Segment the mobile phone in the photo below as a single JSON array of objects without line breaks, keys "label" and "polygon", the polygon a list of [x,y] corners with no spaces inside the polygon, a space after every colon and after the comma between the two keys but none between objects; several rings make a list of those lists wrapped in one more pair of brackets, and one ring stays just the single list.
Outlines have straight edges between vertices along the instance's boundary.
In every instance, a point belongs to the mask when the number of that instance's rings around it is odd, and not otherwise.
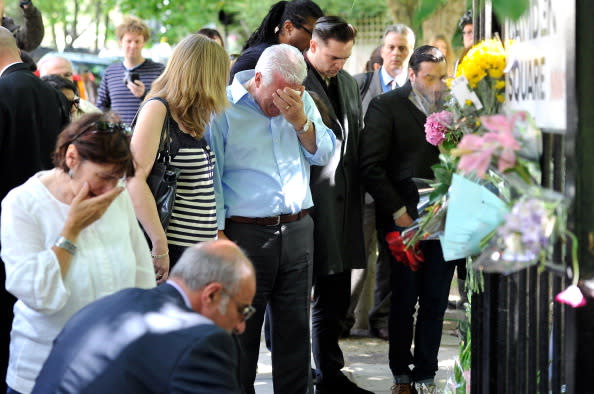
[{"label": "mobile phone", "polygon": [[133,83],[136,81],[140,80],[140,78],[139,73],[135,72],[126,72],[123,82],[126,86],[128,82],[132,82]]}]

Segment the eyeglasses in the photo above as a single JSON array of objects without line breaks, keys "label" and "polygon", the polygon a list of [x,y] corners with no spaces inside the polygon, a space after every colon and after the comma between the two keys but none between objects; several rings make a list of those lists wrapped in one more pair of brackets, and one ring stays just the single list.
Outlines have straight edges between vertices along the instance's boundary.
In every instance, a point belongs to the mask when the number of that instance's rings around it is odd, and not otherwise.
[{"label": "eyeglasses", "polygon": [[306,31],[311,37],[313,33],[312,30],[309,29],[304,26],[300,26],[298,27],[305,31]]},{"label": "eyeglasses", "polygon": [[104,121],[97,121],[89,125],[82,131],[74,136],[67,144],[73,143],[75,141],[84,134],[90,131],[94,128],[95,130],[92,131],[93,134],[98,133],[114,133],[119,132],[125,135],[130,135],[131,131],[130,127],[125,124],[120,122],[116,123]]},{"label": "eyeglasses", "polygon": [[78,110],[80,102],[80,98],[76,96],[71,100],[69,101],[70,105],[76,107]]},{"label": "eyeglasses", "polygon": [[256,308],[251,305],[249,305],[243,304],[237,301],[234,296],[229,293],[223,286],[221,289],[223,293],[225,293],[237,306],[237,311],[242,317],[243,321],[245,321],[252,317],[256,311]]}]

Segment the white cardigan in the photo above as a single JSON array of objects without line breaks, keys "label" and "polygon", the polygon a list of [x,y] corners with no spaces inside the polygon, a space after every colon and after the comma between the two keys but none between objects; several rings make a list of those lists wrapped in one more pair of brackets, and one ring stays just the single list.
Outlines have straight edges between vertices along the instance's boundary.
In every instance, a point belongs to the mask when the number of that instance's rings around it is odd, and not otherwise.
[{"label": "white cardigan", "polygon": [[59,263],[51,248],[61,232],[70,207],[56,199],[39,179],[46,172],[39,172],[24,184],[12,190],[2,202],[2,212],[0,226],[1,254],[6,270],[6,289],[18,298],[14,308],[14,318],[11,334],[9,367],[6,381],[11,388],[24,394],[31,392],[37,376],[51,349],[52,342],[72,315],[86,305],[99,298],[127,287],[155,287],[155,276],[149,249],[135,216],[131,200],[127,191],[122,192],[113,202],[101,218],[83,230],[76,241],[77,251],[70,264],[66,277],[62,278]]}]

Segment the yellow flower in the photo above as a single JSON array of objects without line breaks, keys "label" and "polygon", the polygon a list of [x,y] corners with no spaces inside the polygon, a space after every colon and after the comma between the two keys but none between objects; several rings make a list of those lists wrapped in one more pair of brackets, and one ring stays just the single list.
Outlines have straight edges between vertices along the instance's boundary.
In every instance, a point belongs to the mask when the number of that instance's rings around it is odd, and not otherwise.
[{"label": "yellow flower", "polygon": [[495,84],[494,86],[496,90],[501,90],[505,88],[505,84],[506,85],[504,80],[498,80]]},{"label": "yellow flower", "polygon": [[496,100],[500,103],[504,103],[505,101],[505,95],[503,94],[497,94],[496,96]]},{"label": "yellow flower", "polygon": [[467,106],[471,106],[473,105],[473,101],[469,99],[465,100],[465,105]]}]

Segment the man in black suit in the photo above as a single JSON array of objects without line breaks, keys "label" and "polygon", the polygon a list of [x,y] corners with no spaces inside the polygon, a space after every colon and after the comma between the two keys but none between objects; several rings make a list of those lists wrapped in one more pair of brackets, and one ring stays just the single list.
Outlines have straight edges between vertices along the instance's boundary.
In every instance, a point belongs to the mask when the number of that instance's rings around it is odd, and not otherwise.
[{"label": "man in black suit", "polygon": [[[67,115],[62,112],[62,107],[58,92],[34,75],[26,64],[21,62],[20,52],[13,34],[6,28],[0,26],[0,200],[2,200],[11,189],[23,183],[31,176],[41,170],[52,168],[51,155],[58,134],[67,120]],[[13,305],[17,300],[2,287],[0,294],[2,328],[0,334],[0,375],[5,376],[8,363],[8,348],[10,331],[13,318]],[[4,264],[0,261],[0,283],[4,284],[5,280]],[[0,379],[0,391],[6,391],[4,379]]]},{"label": "man in black suit", "polygon": [[[382,64],[377,70],[361,74],[353,75],[359,86],[362,101],[363,113],[365,114],[372,99],[379,95],[390,91],[405,84],[407,79],[408,63],[415,44],[415,35],[411,28],[403,24],[394,24],[387,27],[384,32],[380,49]],[[381,239],[377,241],[376,273],[374,295],[374,304],[368,315],[369,332],[373,336],[388,340],[388,318],[391,296],[389,251],[382,247]],[[376,231],[375,207],[372,197],[366,193],[363,217],[363,222],[366,256],[374,256],[376,251],[373,240],[381,231]],[[354,311],[360,296],[367,273],[364,271],[355,278],[349,311],[345,324],[349,330],[355,323]]]},{"label": "man in black suit", "polygon": [[167,282],[153,289],[126,289],[93,302],[72,317],[55,341],[53,348],[38,377],[32,393],[239,393],[237,343],[230,334],[244,332],[245,322],[255,311],[251,305],[256,288],[254,268],[243,252],[231,241],[218,240],[201,243],[187,249],[174,267]]},{"label": "man in black suit", "polygon": [[322,167],[312,166],[310,185],[314,204],[311,215],[314,220],[314,293],[312,313],[312,348],[318,374],[316,393],[370,393],[349,380],[340,370],[344,367],[343,355],[338,343],[341,331],[341,323],[346,314],[350,299],[350,277],[352,268],[363,268],[365,263],[362,228],[362,189],[359,181],[358,164],[358,149],[362,118],[359,92],[356,82],[343,68],[345,62],[350,57],[356,34],[355,29],[339,17],[330,16],[319,18],[314,26],[309,50],[304,54],[308,67],[308,73],[304,83],[305,88],[316,93],[325,109],[321,113],[327,112],[327,124],[334,132],[336,139],[336,149],[328,164]]},{"label": "man in black suit", "polygon": [[[360,157],[363,180],[367,189],[374,199],[382,232],[382,242],[386,242],[385,234],[390,231],[399,230],[412,225],[414,219],[418,218],[417,205],[419,198],[418,189],[412,177],[433,178],[431,166],[438,162],[439,150],[425,140],[424,125],[427,115],[440,109],[441,100],[445,87],[443,80],[447,74],[445,58],[435,47],[421,46],[415,50],[409,62],[408,76],[410,80],[402,87],[374,98],[371,102],[365,118],[365,128],[361,138]],[[392,295],[389,322],[389,360],[395,383],[392,389],[393,394],[414,392],[413,382],[425,393],[435,392],[434,376],[438,368],[438,354],[445,310],[447,306],[450,285],[456,262],[444,262],[439,241],[421,241],[420,247],[424,254],[425,260],[418,271],[413,271],[407,266],[392,259],[392,271],[391,275]],[[413,326],[415,307],[418,300],[419,308],[415,328]],[[413,329],[415,341],[414,356],[411,352]],[[408,369],[410,364],[415,365],[413,370]]]}]

